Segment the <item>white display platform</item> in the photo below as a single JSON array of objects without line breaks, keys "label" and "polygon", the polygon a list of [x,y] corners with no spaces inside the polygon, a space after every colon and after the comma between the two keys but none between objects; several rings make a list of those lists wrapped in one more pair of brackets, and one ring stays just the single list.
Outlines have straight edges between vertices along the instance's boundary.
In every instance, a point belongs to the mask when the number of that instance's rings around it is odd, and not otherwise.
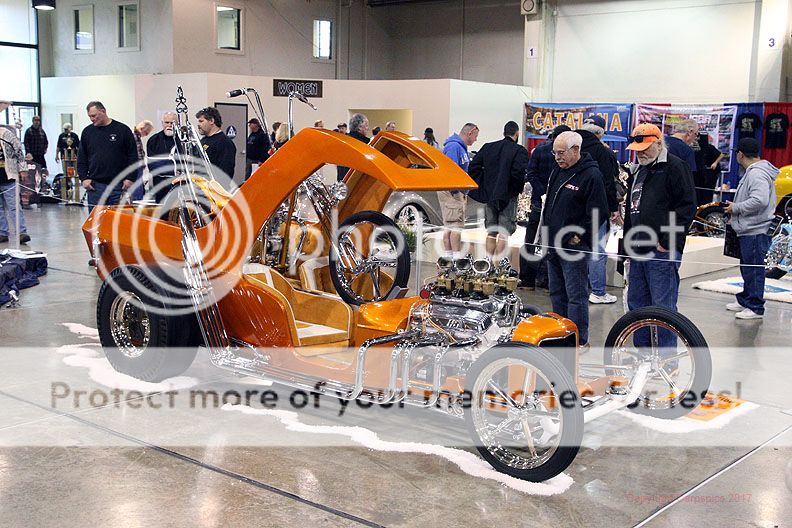
[{"label": "white display platform", "polygon": [[[724,240],[719,238],[699,237],[688,236],[679,273],[681,279],[697,276],[738,266],[739,260],[723,256],[723,250]],[[607,282],[609,286],[622,287],[624,282],[621,275],[616,272],[616,259],[618,244],[618,240],[621,236],[621,231],[611,234],[606,248],[609,258],[607,269]],[[462,242],[468,244],[467,252],[472,254],[475,258],[483,258],[486,254],[485,249],[486,231],[483,227],[466,229],[462,233]],[[425,262],[435,262],[439,254],[443,253],[442,244],[442,230],[424,234],[424,243],[421,253],[416,257]],[[508,243],[512,265],[515,269],[519,269],[519,252],[524,243],[525,227],[518,227],[514,234],[510,237]]]}]

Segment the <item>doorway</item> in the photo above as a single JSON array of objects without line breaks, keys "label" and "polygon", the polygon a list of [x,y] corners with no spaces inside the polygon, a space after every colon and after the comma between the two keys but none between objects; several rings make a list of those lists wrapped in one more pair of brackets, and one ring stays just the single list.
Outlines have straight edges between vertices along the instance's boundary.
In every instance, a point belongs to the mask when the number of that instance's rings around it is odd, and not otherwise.
[{"label": "doorway", "polygon": [[384,130],[386,122],[393,121],[396,123],[396,130],[411,135],[415,135],[413,132],[413,111],[410,109],[350,109],[349,112],[350,117],[357,112],[363,114],[368,118],[371,131],[378,127]]},{"label": "doorway", "polygon": [[248,108],[246,104],[218,102],[214,105],[220,113],[222,120],[222,129],[226,134],[234,143],[236,147],[236,157],[234,174],[228,176],[231,176],[236,186],[241,186],[244,180],[246,154],[245,154],[247,134]]}]

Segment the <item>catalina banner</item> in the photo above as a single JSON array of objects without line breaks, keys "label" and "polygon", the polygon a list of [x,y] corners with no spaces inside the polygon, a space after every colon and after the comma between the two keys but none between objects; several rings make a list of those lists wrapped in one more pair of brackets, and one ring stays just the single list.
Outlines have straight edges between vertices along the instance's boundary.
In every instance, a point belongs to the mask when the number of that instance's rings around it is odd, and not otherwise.
[{"label": "catalina banner", "polygon": [[525,145],[530,149],[546,138],[548,133],[557,125],[567,125],[573,130],[581,128],[585,118],[593,114],[600,115],[605,121],[606,125],[604,141],[616,152],[620,162],[625,162],[629,157],[625,149],[628,136],[632,129],[632,119],[633,109],[631,104],[567,104],[545,103],[525,104]]}]

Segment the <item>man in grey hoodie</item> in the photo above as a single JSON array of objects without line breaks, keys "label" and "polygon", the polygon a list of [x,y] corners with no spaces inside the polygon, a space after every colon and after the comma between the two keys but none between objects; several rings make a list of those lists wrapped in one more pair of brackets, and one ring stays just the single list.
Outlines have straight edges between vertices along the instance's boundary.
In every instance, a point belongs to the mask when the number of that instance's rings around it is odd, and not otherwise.
[{"label": "man in grey hoodie", "polygon": [[765,275],[764,262],[771,240],[768,230],[774,217],[776,198],[774,181],[780,170],[759,157],[759,144],[755,139],[746,137],[739,140],[736,150],[736,158],[739,165],[745,169],[745,173],[739,182],[733,203],[727,203],[725,211],[731,215],[730,224],[738,236],[740,251],[741,274],[744,282],[743,291],[736,295],[736,302],[727,304],[726,309],[736,312],[737,319],[761,319],[764,314],[764,291]]}]

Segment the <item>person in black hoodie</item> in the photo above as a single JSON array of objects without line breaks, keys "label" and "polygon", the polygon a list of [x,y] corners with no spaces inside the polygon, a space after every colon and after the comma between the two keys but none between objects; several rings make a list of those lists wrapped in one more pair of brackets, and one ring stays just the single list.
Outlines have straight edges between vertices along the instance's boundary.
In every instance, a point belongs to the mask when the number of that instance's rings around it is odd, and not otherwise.
[{"label": "person in black hoodie", "polygon": [[611,304],[617,301],[616,297],[606,292],[606,276],[607,256],[605,250],[611,222],[620,223],[619,208],[615,182],[618,175],[618,163],[615,153],[601,141],[604,136],[606,124],[605,119],[598,115],[590,115],[583,122],[582,128],[576,131],[584,138],[580,150],[584,153],[589,153],[597,164],[602,175],[604,184],[610,218],[603,218],[602,223],[598,226],[597,237],[598,242],[589,264],[589,282],[591,290],[588,302],[596,304]]},{"label": "person in black hoodie", "polygon": [[[628,278],[628,306],[630,310],[648,306],[662,306],[676,311],[679,285],[678,271],[686,240],[686,234],[692,222],[696,208],[695,201],[696,197],[691,170],[686,162],[668,152],[659,127],[644,122],[634,129],[627,148],[636,151],[639,164],[638,169],[627,179],[628,201],[624,227],[625,250],[630,259]],[[658,344],[661,349],[674,348],[676,340],[673,333],[660,329],[658,336]],[[649,333],[644,329],[637,332],[634,340],[635,346],[649,346]]]},{"label": "person in black hoodie", "polygon": [[527,150],[517,142],[519,135],[519,126],[513,120],[505,124],[502,140],[485,144],[470,163],[468,172],[472,179],[478,184],[478,188],[469,192],[470,198],[486,205],[485,212],[485,226],[487,230],[486,249],[488,257],[504,254],[509,234],[513,234],[516,228],[517,197],[522,190],[525,183],[529,156]]},{"label": "person in black hoodie", "polygon": [[543,216],[543,240],[548,247],[547,258],[549,288],[553,311],[572,320],[578,326],[580,346],[588,345],[588,257],[597,234],[597,227],[608,208],[602,176],[596,163],[589,153],[581,153],[582,137],[578,133],[569,131],[561,134],[554,140],[553,151],[558,167],[550,176]]}]

